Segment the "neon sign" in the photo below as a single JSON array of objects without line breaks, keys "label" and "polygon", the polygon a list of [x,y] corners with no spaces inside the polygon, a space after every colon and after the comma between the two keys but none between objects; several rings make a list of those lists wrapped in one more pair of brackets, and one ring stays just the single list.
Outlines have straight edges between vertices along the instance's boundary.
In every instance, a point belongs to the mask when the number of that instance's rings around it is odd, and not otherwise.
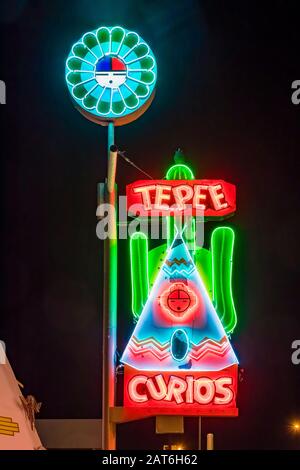
[{"label": "neon sign", "polygon": [[[230,409],[229,413],[236,413],[237,360],[226,333],[207,292],[181,234],[177,234],[163,264],[139,319],[121,359],[125,366],[125,393],[124,398],[126,407],[141,403],[145,406],[167,407],[182,404],[196,409],[209,403],[217,415],[219,406],[225,405]],[[225,394],[227,401],[222,396],[222,387],[226,385],[228,389]]]},{"label": "neon sign", "polygon": [[138,34],[118,26],[113,27],[102,27],[96,30],[84,34],[80,40],[73,45],[66,62],[66,80],[69,91],[79,110],[88,118],[103,125],[113,121],[115,125],[121,125],[132,121],[138,117],[148,108],[154,96],[157,73],[157,68],[155,58],[150,48]]},{"label": "neon sign", "polygon": [[138,213],[143,216],[152,215],[176,215],[185,212],[185,215],[200,215],[198,211],[204,211],[204,216],[222,219],[234,214],[236,206],[235,186],[222,180],[172,180],[168,181],[162,180],[140,180],[127,186],[126,192],[127,196],[127,207],[130,215],[135,215]]},{"label": "neon sign", "polygon": [[237,375],[234,370],[223,370],[225,371],[202,375],[194,373],[164,373],[150,372],[152,373],[127,374],[125,384],[126,391],[125,396],[125,406],[149,407],[162,408],[175,408],[179,413],[183,413],[184,408],[197,411],[203,414],[217,415],[219,413],[233,416],[237,415],[236,403]]},{"label": "neon sign", "polygon": [[[124,406],[129,407],[159,409],[158,413],[190,414],[220,416],[237,416],[238,410],[236,404],[238,373],[238,362],[228,335],[234,331],[237,319],[232,292],[232,263],[234,243],[234,231],[229,227],[217,227],[212,231],[210,249],[199,247],[195,242],[188,248],[187,241],[193,234],[197,220],[197,208],[203,209],[206,218],[221,219],[234,214],[236,207],[235,186],[222,180],[196,180],[191,169],[186,164],[176,164],[169,169],[165,180],[138,181],[127,186],[127,206],[130,216],[133,203],[141,215],[167,215],[169,243],[149,250],[148,236],[138,231],[131,236],[130,250],[132,285],[132,309],[136,324],[121,359],[125,367],[124,384]],[[173,216],[186,215],[187,204],[192,205],[186,222],[192,227],[192,235],[187,235],[186,225],[182,231],[176,228]]]}]

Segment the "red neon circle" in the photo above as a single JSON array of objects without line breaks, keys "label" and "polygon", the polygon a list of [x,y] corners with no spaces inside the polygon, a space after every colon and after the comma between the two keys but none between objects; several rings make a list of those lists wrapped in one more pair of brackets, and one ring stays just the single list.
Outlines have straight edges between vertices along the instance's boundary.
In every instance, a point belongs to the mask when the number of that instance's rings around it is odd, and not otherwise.
[{"label": "red neon circle", "polygon": [[179,288],[175,290],[174,290],[168,295],[167,302],[168,307],[174,312],[175,316],[176,316],[180,317],[182,313],[186,311],[189,307],[191,303],[191,299],[188,293],[184,290],[180,288]]}]

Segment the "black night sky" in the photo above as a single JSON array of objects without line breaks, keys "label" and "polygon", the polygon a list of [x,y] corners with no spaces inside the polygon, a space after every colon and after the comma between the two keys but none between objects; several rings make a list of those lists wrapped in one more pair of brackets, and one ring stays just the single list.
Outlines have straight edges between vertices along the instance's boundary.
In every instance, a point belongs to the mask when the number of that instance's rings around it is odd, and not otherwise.
[{"label": "black night sky", "polygon": [[[300,415],[300,367],[291,363],[291,343],[300,337],[300,314],[298,302],[300,254],[298,237],[299,225],[299,151],[300,107],[291,103],[291,83],[300,78],[299,47],[299,12],[296,1],[261,2],[257,1],[175,0],[146,1],[132,0],[48,0],[14,0],[1,3],[1,78],[7,86],[7,104],[1,107],[1,288],[0,339],[6,342],[8,357],[19,381],[25,384],[25,393],[35,395],[43,404],[40,418],[99,418],[101,413],[101,364],[102,244],[96,237],[96,185],[106,176],[106,129],[87,121],[73,108],[64,80],[64,66],[70,47],[83,33],[99,26],[120,24],[139,33],[150,45],[158,61],[157,94],[149,110],[138,120],[116,130],[116,143],[139,166],[156,178],[163,177],[177,147],[181,147],[199,178],[221,178],[236,184],[238,212],[227,224],[236,228],[237,238],[234,265],[234,289],[239,320],[233,339],[233,344],[245,373],[239,388],[239,419],[203,419],[203,434],[214,431],[217,449],[300,449],[300,439],[289,432],[288,424]],[[126,449],[160,448],[170,437],[155,435],[154,419],[119,426],[118,447]],[[119,275],[119,348],[121,352],[131,331],[128,241],[120,242],[120,265],[124,266]],[[126,184],[143,176],[120,159],[117,176],[120,195],[124,194]],[[186,435],[173,438],[195,448],[197,441],[197,419],[186,419]],[[207,224],[208,234],[214,224]]]}]

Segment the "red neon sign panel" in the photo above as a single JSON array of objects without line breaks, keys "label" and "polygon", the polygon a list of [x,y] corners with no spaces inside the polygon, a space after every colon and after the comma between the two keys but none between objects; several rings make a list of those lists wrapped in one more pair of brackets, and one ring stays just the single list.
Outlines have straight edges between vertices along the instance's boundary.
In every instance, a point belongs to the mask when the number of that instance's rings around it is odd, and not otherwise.
[{"label": "red neon sign panel", "polygon": [[212,180],[205,179],[201,180],[139,180],[126,186],[127,203],[127,210],[130,215],[152,216],[159,215],[163,216],[172,215],[177,215],[183,212],[187,215],[201,215],[202,212],[205,217],[223,219],[235,213],[236,209],[236,186],[223,180]]},{"label": "red neon sign panel", "polygon": [[172,409],[172,414],[182,414],[187,411],[202,415],[227,416],[237,416],[238,412],[236,405],[237,383],[238,366],[234,365],[219,371],[196,372],[192,370],[168,372],[152,371],[139,371],[125,365],[124,402],[125,407],[146,408],[159,408],[162,412]]}]

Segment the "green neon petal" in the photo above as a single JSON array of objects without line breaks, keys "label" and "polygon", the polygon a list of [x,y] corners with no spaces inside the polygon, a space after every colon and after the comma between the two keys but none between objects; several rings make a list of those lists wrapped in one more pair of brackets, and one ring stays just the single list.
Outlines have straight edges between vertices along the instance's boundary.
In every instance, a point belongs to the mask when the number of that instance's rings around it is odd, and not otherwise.
[{"label": "green neon petal", "polygon": [[137,35],[138,34],[132,33],[134,32],[129,32],[126,36],[124,40],[123,45],[127,46],[130,50],[132,48],[138,43],[139,39]]},{"label": "green neon petal", "polygon": [[154,81],[155,77],[154,73],[151,71],[141,72],[141,76],[140,80],[144,83],[146,84],[150,84]]},{"label": "green neon petal", "polygon": [[138,44],[133,50],[134,54],[139,58],[143,57],[144,56],[148,53],[149,49],[148,49],[147,45],[143,44]]},{"label": "green neon petal", "polygon": [[136,95],[139,97],[146,97],[148,95],[149,91],[149,90],[148,86],[143,84],[139,84],[135,91]]},{"label": "green neon petal", "polygon": [[114,42],[118,43],[122,42],[124,35],[124,30],[118,26],[111,31],[111,41]]},{"label": "green neon petal", "polygon": [[96,36],[92,33],[87,33],[83,38],[83,42],[91,51],[94,47],[98,46],[98,42]]},{"label": "green neon petal", "polygon": [[73,89],[73,94],[77,99],[81,99],[84,98],[88,91],[85,86],[84,84],[78,84],[80,85],[76,85]]},{"label": "green neon petal", "polygon": [[137,106],[139,102],[138,98],[132,93],[131,95],[124,99],[126,104],[129,108],[133,108]]},{"label": "green neon petal", "polygon": [[82,82],[82,80],[80,72],[70,72],[69,74],[68,72],[67,78],[68,82],[73,85],[76,85]]},{"label": "green neon petal", "polygon": [[88,53],[89,51],[85,45],[80,43],[77,43],[73,48],[74,55],[80,58],[84,59]]},{"label": "green neon petal", "polygon": [[88,94],[83,100],[83,105],[90,109],[96,108],[95,107],[97,103],[98,99],[93,96],[90,94]]},{"label": "green neon petal", "polygon": [[108,29],[106,28],[100,28],[97,32],[97,37],[100,44],[108,43],[110,40],[110,34]]},{"label": "green neon petal", "polygon": [[101,101],[99,102],[98,100],[97,109],[97,110],[99,114],[106,114],[108,113],[110,108],[110,104],[109,102]]},{"label": "green neon petal", "polygon": [[[154,59],[152,57],[148,56],[141,59],[139,65],[141,69],[145,69],[150,70],[154,65]],[[134,65],[133,63],[132,65]]]},{"label": "green neon petal", "polygon": [[125,105],[123,101],[112,102],[112,111],[116,114],[121,114],[125,109]]},{"label": "green neon petal", "polygon": [[67,60],[67,65],[69,69],[73,71],[76,70],[80,70],[82,65],[82,60],[76,57],[72,57]]}]

